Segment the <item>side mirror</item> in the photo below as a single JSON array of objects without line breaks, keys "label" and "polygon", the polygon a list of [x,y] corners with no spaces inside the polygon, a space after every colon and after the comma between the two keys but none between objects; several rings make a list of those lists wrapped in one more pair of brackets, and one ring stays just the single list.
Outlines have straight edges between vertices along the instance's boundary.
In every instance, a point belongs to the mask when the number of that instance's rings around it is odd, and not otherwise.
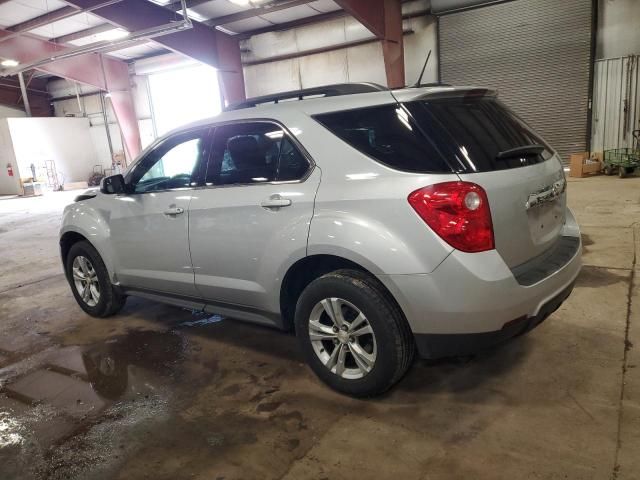
[{"label": "side mirror", "polygon": [[126,192],[126,184],[123,175],[118,174],[103,178],[101,181],[100,189],[101,193],[106,194],[121,194]]}]

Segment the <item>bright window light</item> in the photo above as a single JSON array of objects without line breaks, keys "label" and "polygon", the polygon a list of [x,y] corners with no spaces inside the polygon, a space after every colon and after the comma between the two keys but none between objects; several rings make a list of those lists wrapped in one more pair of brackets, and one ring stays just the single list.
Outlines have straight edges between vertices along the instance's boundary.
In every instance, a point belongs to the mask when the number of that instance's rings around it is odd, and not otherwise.
[{"label": "bright window light", "polygon": [[178,127],[194,121],[214,116],[220,113],[222,109],[216,69],[203,65],[192,67],[177,69],[153,74],[149,76],[150,91],[157,131],[159,135]]},{"label": "bright window light", "polygon": [[129,32],[123,29],[119,28],[114,29],[99,33],[95,35],[95,41],[108,41],[120,39],[129,36]]},{"label": "bright window light", "polygon": [[0,64],[5,67],[15,67],[19,65],[19,62],[15,60],[11,59],[6,59],[1,61]]}]

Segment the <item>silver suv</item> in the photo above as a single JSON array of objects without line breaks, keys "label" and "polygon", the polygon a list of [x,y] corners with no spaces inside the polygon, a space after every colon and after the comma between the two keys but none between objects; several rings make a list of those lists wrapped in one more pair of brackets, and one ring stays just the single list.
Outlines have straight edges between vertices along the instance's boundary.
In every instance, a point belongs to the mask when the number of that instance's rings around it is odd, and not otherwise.
[{"label": "silver suv", "polygon": [[385,391],[403,376],[417,351],[424,358],[467,355],[530,330],[550,315],[569,295],[581,266],[581,239],[576,221],[566,206],[566,182],[558,154],[487,89],[440,86],[391,90],[372,84],[346,84],[256,98],[230,108],[218,117],[187,126],[160,138],[140,155],[125,173],[104,179],[99,192],[84,194],[65,210],[60,236],[61,256],[72,291],[82,310],[102,318],[120,310],[129,294],[197,310],[295,331],[306,360],[317,375],[334,389],[355,396],[371,396]]}]

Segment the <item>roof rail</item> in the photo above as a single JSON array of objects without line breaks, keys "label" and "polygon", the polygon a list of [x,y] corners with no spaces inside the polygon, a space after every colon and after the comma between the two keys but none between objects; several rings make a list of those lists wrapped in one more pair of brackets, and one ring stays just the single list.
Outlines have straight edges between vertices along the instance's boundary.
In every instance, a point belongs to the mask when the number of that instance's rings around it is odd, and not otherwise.
[{"label": "roof rail", "polygon": [[261,104],[273,103],[276,104],[281,101],[294,100],[303,100],[307,97],[326,97],[385,91],[389,90],[385,87],[374,83],[350,83],[338,84],[279,93],[251,98],[239,103],[233,104],[225,108],[225,111],[236,110],[254,107]]}]

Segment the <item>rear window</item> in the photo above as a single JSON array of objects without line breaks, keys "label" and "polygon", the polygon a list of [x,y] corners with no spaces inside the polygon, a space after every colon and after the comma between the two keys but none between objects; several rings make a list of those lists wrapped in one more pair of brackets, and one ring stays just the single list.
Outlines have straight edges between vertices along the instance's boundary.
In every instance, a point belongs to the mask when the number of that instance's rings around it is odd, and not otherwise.
[{"label": "rear window", "polygon": [[452,172],[442,155],[434,147],[431,141],[422,135],[417,125],[405,109],[396,104],[386,105],[317,115],[313,117],[337,136],[353,147],[377,161],[392,168],[404,171],[424,173],[429,172]]},{"label": "rear window", "polygon": [[468,97],[464,97],[418,101],[405,103],[407,108],[423,131],[428,135],[457,171],[471,173],[510,169],[540,163],[550,158],[553,154],[551,148],[516,115],[494,97]]},{"label": "rear window", "polygon": [[484,172],[509,169],[540,163],[550,158],[553,154],[551,148],[522,120],[494,97],[461,97],[406,102],[403,106],[395,104],[364,108],[318,115],[314,118],[348,144],[377,161],[394,169],[418,173],[449,173],[453,171],[464,173]]}]

